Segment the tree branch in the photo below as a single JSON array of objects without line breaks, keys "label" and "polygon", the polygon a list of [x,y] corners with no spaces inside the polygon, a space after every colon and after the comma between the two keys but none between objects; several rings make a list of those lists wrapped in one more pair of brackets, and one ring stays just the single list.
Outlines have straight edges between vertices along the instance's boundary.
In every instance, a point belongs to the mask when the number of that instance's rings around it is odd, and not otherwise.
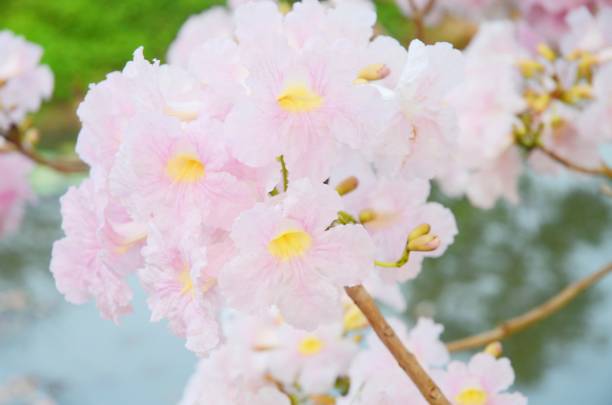
[{"label": "tree branch", "polygon": [[425,18],[433,9],[435,5],[435,0],[430,0],[425,4],[423,8],[419,8],[414,0],[408,0],[409,6],[410,7],[413,19],[415,34],[414,33],[415,38],[420,40],[425,41]]},{"label": "tree branch", "polygon": [[493,342],[502,340],[525,329],[557,312],[570,302],[582,292],[599,281],[608,274],[612,272],[612,262],[603,267],[603,268],[576,282],[571,284],[553,297],[539,306],[523,314],[503,322],[496,328],[474,335],[447,343],[448,350],[452,352],[473,349],[481,347]]},{"label": "tree branch", "polygon": [[585,174],[602,176],[612,179],[612,169],[604,164],[597,168],[589,168],[581,166],[558,154],[554,151],[542,145],[538,145],[538,149],[550,158],[555,161],[561,164],[567,168],[574,171]]},{"label": "tree branch", "polygon": [[347,293],[353,301],[359,308],[368,320],[371,326],[382,342],[397,361],[398,365],[405,371],[408,376],[417,387],[429,404],[434,405],[450,405],[450,403],[436,384],[418,362],[415,356],[407,350],[383,316],[372,298],[362,285],[350,287],[344,287]]},{"label": "tree branch", "polygon": [[49,159],[41,155],[33,148],[31,146],[24,143],[22,134],[18,127],[13,125],[9,130],[7,134],[2,135],[12,147],[11,149],[2,149],[0,152],[7,152],[11,151],[18,152],[25,156],[34,162],[63,173],[73,173],[86,172],[88,168],[82,161],[78,160],[66,161]]}]

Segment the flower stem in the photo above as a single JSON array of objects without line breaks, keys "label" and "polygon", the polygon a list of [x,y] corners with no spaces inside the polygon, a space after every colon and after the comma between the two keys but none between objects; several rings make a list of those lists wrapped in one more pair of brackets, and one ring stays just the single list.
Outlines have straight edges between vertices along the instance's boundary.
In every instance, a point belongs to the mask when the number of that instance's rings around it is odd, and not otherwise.
[{"label": "flower stem", "polygon": [[360,309],[379,338],[396,360],[398,364],[405,372],[419,390],[427,402],[432,405],[450,405],[450,403],[446,398],[440,389],[419,363],[414,355],[408,351],[397,336],[380,311],[373,299],[367,291],[361,284],[356,286],[345,287],[346,292],[353,301]]},{"label": "flower stem", "polygon": [[576,282],[571,284],[549,300],[525,313],[511,319],[505,321],[495,328],[478,334],[450,342],[447,345],[448,350],[452,352],[479,348],[493,342],[502,340],[531,326],[542,320],[544,320],[564,307],[582,292],[599,281],[605,276],[612,273],[612,262],[603,267],[603,268]]},{"label": "flower stem", "polygon": [[277,160],[281,165],[281,170],[283,186],[283,191],[287,191],[288,187],[289,180],[288,179],[288,172],[285,161],[283,155],[278,155]]},{"label": "flower stem", "polygon": [[564,157],[558,154],[554,151],[542,145],[538,145],[538,149],[550,158],[555,161],[559,163],[569,169],[577,172],[585,174],[601,176],[606,177],[612,179],[612,169],[604,164],[602,164],[596,168],[587,168],[575,163]]}]

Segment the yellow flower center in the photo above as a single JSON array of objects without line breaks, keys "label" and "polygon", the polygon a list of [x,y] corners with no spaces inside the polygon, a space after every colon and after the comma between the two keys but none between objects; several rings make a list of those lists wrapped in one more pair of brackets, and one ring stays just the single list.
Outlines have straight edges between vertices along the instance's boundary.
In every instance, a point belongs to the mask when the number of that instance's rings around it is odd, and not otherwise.
[{"label": "yellow flower center", "polygon": [[312,240],[309,234],[300,230],[288,230],[280,233],[269,242],[268,249],[271,255],[279,259],[284,261],[303,255],[310,247],[312,243]]},{"label": "yellow flower center", "polygon": [[188,268],[185,268],[179,275],[179,281],[182,286],[181,293],[181,294],[185,294],[190,293],[193,289],[193,281],[191,277],[190,272]]},{"label": "yellow flower center", "polygon": [[298,352],[304,356],[311,356],[319,353],[323,349],[324,343],[320,339],[315,336],[307,336],[301,340],[298,346]]},{"label": "yellow flower center", "polygon": [[293,84],[288,86],[277,96],[277,104],[283,109],[290,112],[307,112],[312,111],[320,107],[323,102],[323,98],[317,94],[305,85],[303,84]]},{"label": "yellow flower center", "polygon": [[485,405],[487,401],[487,394],[484,390],[477,388],[470,387],[463,390],[455,397],[455,400],[458,405]]},{"label": "yellow flower center", "polygon": [[359,308],[355,305],[351,304],[345,311],[343,322],[344,331],[347,332],[360,329],[365,327],[369,324],[366,318]]},{"label": "yellow flower center", "polygon": [[205,175],[205,166],[195,154],[183,153],[182,154],[178,154],[171,158],[167,163],[166,171],[168,176],[173,180],[177,182],[184,182],[186,183],[198,181]]}]

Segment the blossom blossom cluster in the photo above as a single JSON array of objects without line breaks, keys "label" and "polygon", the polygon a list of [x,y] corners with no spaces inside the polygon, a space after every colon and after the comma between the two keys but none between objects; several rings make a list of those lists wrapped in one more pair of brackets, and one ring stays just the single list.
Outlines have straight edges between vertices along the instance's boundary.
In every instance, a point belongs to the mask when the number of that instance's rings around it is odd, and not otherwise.
[{"label": "blossom blossom cluster", "polygon": [[[185,339],[185,347],[203,358],[186,391],[182,403],[275,404],[308,403],[332,398],[338,404],[424,403],[424,399],[369,328],[363,314],[349,302],[343,288],[362,284],[380,301],[399,312],[406,307],[399,285],[418,276],[424,259],[441,256],[453,242],[458,230],[452,212],[440,204],[428,201],[432,179],[448,180],[449,167],[459,166],[466,125],[457,99],[470,82],[471,60],[446,42],[427,45],[416,39],[406,48],[390,36],[374,36],[375,12],[367,3],[342,1],[332,5],[305,0],[283,13],[274,2],[260,1],[213,9],[188,20],[169,50],[168,64],[147,60],[140,48],[121,71],[110,73],[105,80],[92,86],[77,112],[82,124],[76,148],[80,158],[90,166],[90,175],[79,187],[73,187],[61,198],[64,237],[54,244],[51,268],[58,289],[71,304],[94,301],[103,317],[117,322],[130,311],[133,292],[128,279],[135,275],[146,292],[152,322],[166,320],[174,334]],[[409,332],[400,321],[392,321],[399,336],[456,405],[526,404],[524,396],[507,392],[515,377],[508,361],[482,352],[466,363],[452,362],[440,337],[443,327],[423,318]]]},{"label": "blossom blossom cluster", "polygon": [[[179,405],[223,404],[286,405],[293,404],[383,405],[394,404],[427,404],[416,387],[398,366],[395,360],[367,325],[367,321],[355,306],[347,303],[344,310],[344,316],[334,323],[320,327],[311,332],[295,329],[286,324],[277,314],[270,313],[260,318],[233,314],[226,322],[228,340],[208,357],[200,361],[185,390]],[[526,397],[510,390],[514,380],[514,374],[508,358],[499,358],[500,353],[498,347],[492,347],[471,357],[467,362],[451,361],[448,351],[440,339],[443,327],[428,318],[420,318],[409,331],[401,319],[389,318],[400,339],[432,376],[452,403],[459,405],[511,404],[520,405],[527,404]]]},{"label": "blossom blossom cluster", "polygon": [[563,167],[550,156],[550,152],[583,167],[592,168],[600,166],[602,161],[601,148],[612,141],[610,103],[612,76],[612,30],[612,8],[603,6],[594,13],[585,7],[572,10],[566,15],[567,30],[554,41],[540,42],[540,36],[526,34],[519,22],[500,20],[483,22],[464,53],[466,61],[465,79],[449,98],[459,119],[459,133],[452,161],[446,167],[446,171],[439,179],[445,191],[451,195],[466,194],[474,205],[483,208],[491,208],[500,197],[516,203],[519,199],[518,182],[526,161],[532,169],[543,174],[556,174]]},{"label": "blossom blossom cluster", "polygon": [[[363,284],[392,305],[402,306],[398,284],[416,276],[425,257],[440,256],[458,233],[452,212],[439,204],[428,201],[430,179],[439,172],[440,160],[449,156],[457,121],[444,100],[458,81],[463,56],[448,44],[425,45],[415,40],[406,51],[394,38],[382,36],[372,39],[375,14],[368,6],[348,2],[332,7],[310,0],[297,4],[284,16],[275,3],[261,1],[239,6],[227,20],[228,26],[210,39],[194,42],[185,29],[170,50],[170,64],[146,61],[140,48],[122,71],[109,74],[105,81],[93,86],[77,111],[83,125],[77,143],[77,153],[92,168],[88,179],[62,197],[63,228],[67,237],[55,243],[51,267],[58,289],[73,304],[94,300],[103,317],[116,321],[131,310],[132,291],[126,279],[136,273],[147,294],[152,321],[167,319],[174,333],[185,338],[187,348],[203,356],[225,339],[219,320],[226,307],[255,315],[276,307],[287,324],[307,331],[335,321],[342,311],[343,287]],[[407,236],[417,228],[408,262],[393,264],[406,253]]]},{"label": "blossom blossom cluster", "polygon": [[42,48],[35,44],[31,43],[7,30],[2,30],[0,34],[0,131],[6,131],[12,124],[19,124],[25,119],[26,115],[39,109],[42,101],[50,97],[53,87],[53,76],[48,66],[39,64],[42,54]]},{"label": "blossom blossom cluster", "polygon": [[0,153],[0,189],[0,238],[14,233],[19,227],[22,221],[25,211],[26,204],[34,199],[34,195],[28,180],[29,175],[32,169],[32,164],[24,157],[16,153]]},{"label": "blossom blossom cluster", "polygon": [[6,236],[17,230],[23,218],[26,204],[34,198],[28,178],[33,166],[29,160],[16,152],[11,151],[2,136],[6,134],[11,126],[21,124],[28,114],[34,112],[39,109],[42,101],[50,96],[53,85],[53,77],[49,68],[40,64],[42,48],[18,36],[7,30],[2,30],[0,34],[0,237]]}]

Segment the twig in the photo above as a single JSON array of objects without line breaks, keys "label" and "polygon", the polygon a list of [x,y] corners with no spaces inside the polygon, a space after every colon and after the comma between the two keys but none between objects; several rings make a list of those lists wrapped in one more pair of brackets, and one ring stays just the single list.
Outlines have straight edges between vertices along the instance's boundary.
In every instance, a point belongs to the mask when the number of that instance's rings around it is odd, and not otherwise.
[{"label": "twig", "polygon": [[13,147],[15,151],[20,153],[34,162],[48,167],[63,173],[73,173],[86,172],[89,167],[79,160],[67,161],[49,159],[41,155],[34,149],[24,143],[22,134],[17,126],[12,126],[4,137]]},{"label": "twig", "polygon": [[283,155],[281,155],[277,157],[277,161],[280,163],[281,167],[281,171],[283,187],[283,191],[287,192],[289,180],[288,179],[288,172],[285,161]]},{"label": "twig", "polygon": [[493,342],[501,340],[521,331],[542,320],[550,316],[560,310],[582,292],[602,279],[603,277],[612,272],[612,263],[610,263],[596,272],[568,286],[556,295],[539,306],[523,314],[509,320],[505,321],[495,328],[475,335],[447,343],[448,350],[452,352],[473,349],[481,347]]},{"label": "twig", "polygon": [[612,178],[612,168],[609,167],[603,164],[596,168],[589,168],[581,166],[558,154],[552,150],[540,144],[537,148],[550,158],[556,161],[571,170],[585,174],[603,176],[608,178]]},{"label": "twig", "polygon": [[424,41],[425,39],[425,17],[432,11],[435,4],[435,0],[429,0],[422,9],[416,5],[415,0],[408,0],[412,15],[415,28],[415,38]]},{"label": "twig", "polygon": [[407,350],[383,316],[372,298],[362,285],[350,287],[344,287],[347,293],[353,301],[359,308],[368,320],[372,328],[403,370],[417,387],[429,404],[436,405],[450,405],[450,403],[436,384],[418,362],[415,356]]}]

